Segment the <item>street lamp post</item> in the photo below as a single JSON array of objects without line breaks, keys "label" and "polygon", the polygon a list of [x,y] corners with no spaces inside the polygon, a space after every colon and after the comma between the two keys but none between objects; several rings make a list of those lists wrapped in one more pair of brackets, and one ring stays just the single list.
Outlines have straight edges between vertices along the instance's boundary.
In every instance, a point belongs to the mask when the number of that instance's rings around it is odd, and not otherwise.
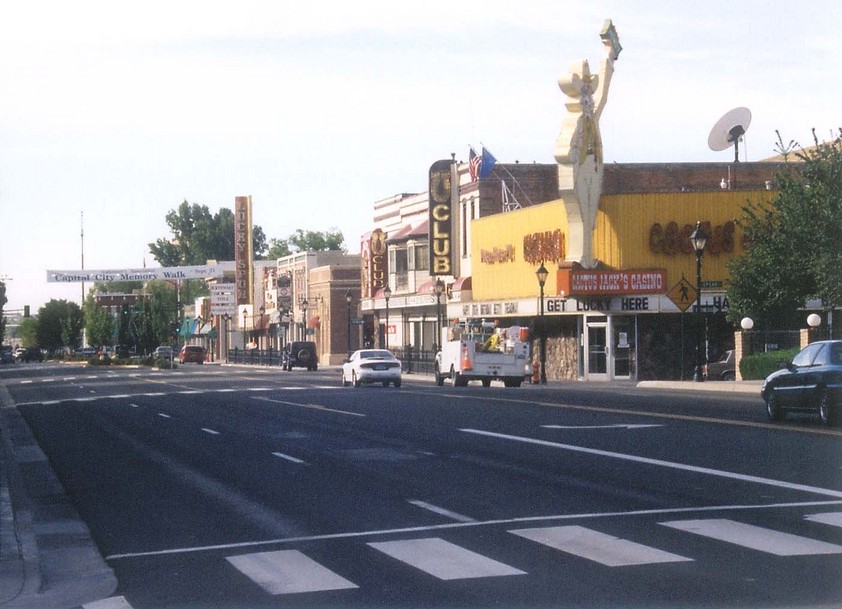
[{"label": "street lamp post", "polygon": [[695,348],[696,352],[694,374],[694,381],[699,382],[704,382],[703,368],[704,364],[704,357],[702,323],[703,316],[701,302],[701,289],[702,283],[701,276],[702,258],[706,244],[707,238],[701,227],[701,223],[697,222],[694,230],[690,236],[690,241],[696,256],[696,286],[697,292],[696,315],[696,344]]},{"label": "street lamp post", "polygon": [[247,309],[244,307],[242,311],[243,321],[242,328],[243,326],[243,349],[245,352],[246,348],[246,327]]},{"label": "street lamp post", "polygon": [[445,288],[444,282],[439,277],[435,284],[435,290],[437,301],[437,324],[436,328],[437,335],[434,342],[434,345],[439,346],[438,340],[441,340],[442,319],[441,306],[441,298]]},{"label": "street lamp post", "polygon": [[542,262],[540,268],[536,271],[536,275],[539,285],[539,315],[540,331],[539,335],[540,353],[540,384],[547,384],[546,369],[546,337],[544,319],[544,289],[549,273]]},{"label": "street lamp post", "polygon": [[389,302],[391,295],[391,290],[388,284],[384,289],[383,293],[385,300],[386,317],[385,332],[385,348],[388,349],[389,347]]},{"label": "street lamp post", "polygon": [[302,340],[306,340],[307,336],[307,312],[309,304],[306,298],[301,302],[302,315],[303,321],[303,333]]},{"label": "street lamp post", "polygon": [[346,291],[347,314],[347,354],[350,359],[351,353],[351,311],[352,295],[350,289]]}]

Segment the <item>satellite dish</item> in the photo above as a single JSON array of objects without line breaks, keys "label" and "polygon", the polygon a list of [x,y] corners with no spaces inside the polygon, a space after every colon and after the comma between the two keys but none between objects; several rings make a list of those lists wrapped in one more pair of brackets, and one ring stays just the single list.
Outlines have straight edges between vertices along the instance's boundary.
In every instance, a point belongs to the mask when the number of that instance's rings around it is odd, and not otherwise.
[{"label": "satellite dish", "polygon": [[709,147],[715,151],[720,151],[728,149],[732,144],[735,149],[735,155],[734,162],[739,162],[739,142],[747,130],[751,121],[751,113],[748,108],[742,107],[738,107],[728,112],[718,120],[712,129],[709,136],[708,143]]}]

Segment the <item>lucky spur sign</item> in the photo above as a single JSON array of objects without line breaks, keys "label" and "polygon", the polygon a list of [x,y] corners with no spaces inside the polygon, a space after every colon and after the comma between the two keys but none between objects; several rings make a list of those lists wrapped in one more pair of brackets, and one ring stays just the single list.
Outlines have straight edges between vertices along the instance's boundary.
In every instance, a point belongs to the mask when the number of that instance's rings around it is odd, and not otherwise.
[{"label": "lucky spur sign", "polygon": [[47,270],[47,281],[58,283],[129,281],[171,280],[194,279],[207,279],[222,276],[222,268],[218,265],[204,266],[167,267],[153,268],[94,270],[85,269],[79,270]]}]

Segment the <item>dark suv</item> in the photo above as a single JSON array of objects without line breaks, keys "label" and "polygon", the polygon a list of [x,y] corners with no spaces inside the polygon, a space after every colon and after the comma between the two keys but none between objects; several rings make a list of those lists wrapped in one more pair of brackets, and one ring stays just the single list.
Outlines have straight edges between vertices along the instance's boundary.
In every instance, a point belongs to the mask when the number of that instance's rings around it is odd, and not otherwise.
[{"label": "dark suv", "polygon": [[318,359],[315,342],[309,341],[294,341],[286,345],[282,353],[282,368],[287,371],[291,371],[293,367],[302,367],[312,371],[318,370]]},{"label": "dark suv", "polygon": [[22,362],[28,362],[35,361],[42,362],[44,358],[41,349],[37,347],[26,347],[28,348],[19,349],[16,353],[15,358]]}]

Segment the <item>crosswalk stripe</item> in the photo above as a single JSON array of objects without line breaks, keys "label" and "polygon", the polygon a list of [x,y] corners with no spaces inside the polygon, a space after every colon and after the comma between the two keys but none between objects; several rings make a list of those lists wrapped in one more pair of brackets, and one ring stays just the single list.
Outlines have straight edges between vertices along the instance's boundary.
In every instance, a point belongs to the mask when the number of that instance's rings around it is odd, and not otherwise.
[{"label": "crosswalk stripe", "polygon": [[824,513],[805,516],[805,519],[811,521],[838,527],[842,527],[842,512],[832,512],[828,513]]},{"label": "crosswalk stripe", "polygon": [[123,596],[116,596],[87,603],[82,605],[82,609],[132,609],[132,607]]},{"label": "crosswalk stripe", "polygon": [[693,559],[674,554],[579,526],[559,526],[557,527],[535,528],[508,531],[516,535],[565,552],[612,567],[675,562],[689,562]]},{"label": "crosswalk stripe", "polygon": [[450,580],[527,574],[522,571],[438,538],[421,539],[374,543],[368,543],[371,547],[415,568],[419,569],[441,580]]},{"label": "crosswalk stripe", "polygon": [[358,586],[319,564],[297,550],[284,550],[227,557],[226,560],[242,573],[270,594],[277,595],[296,593],[358,588]]},{"label": "crosswalk stripe", "polygon": [[725,519],[711,519],[707,520],[688,520],[659,523],[668,527],[779,556],[789,556],[842,553],[842,546],[816,540],[809,538]]}]

